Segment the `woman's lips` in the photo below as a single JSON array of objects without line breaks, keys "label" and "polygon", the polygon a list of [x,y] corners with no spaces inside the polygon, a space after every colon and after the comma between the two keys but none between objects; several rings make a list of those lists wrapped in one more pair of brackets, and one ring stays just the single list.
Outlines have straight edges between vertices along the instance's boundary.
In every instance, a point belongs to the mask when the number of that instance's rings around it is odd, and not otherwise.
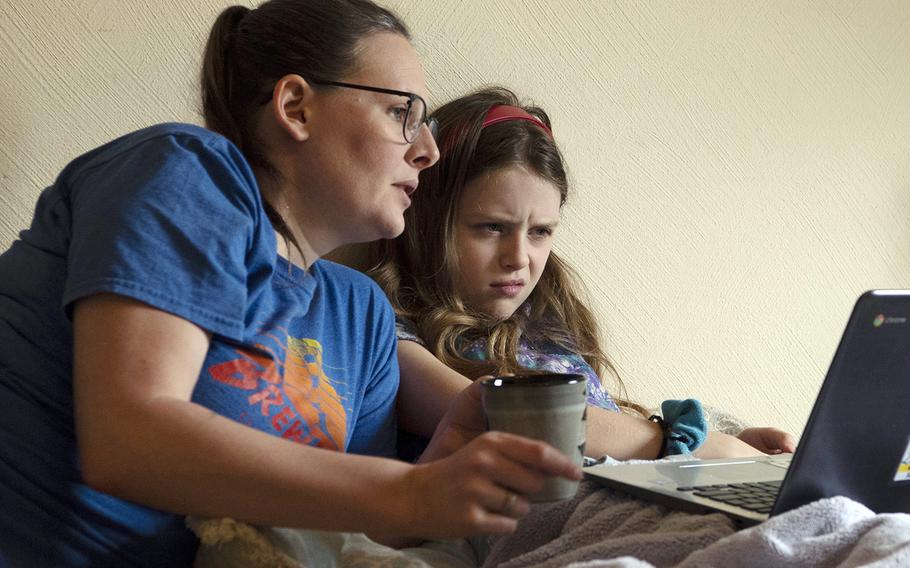
[{"label": "woman's lips", "polygon": [[417,180],[410,180],[408,181],[400,182],[393,184],[400,189],[409,197],[416,191],[418,183]]},{"label": "woman's lips", "polygon": [[404,207],[409,207],[412,202],[411,196],[416,189],[414,187],[403,184],[393,184],[393,186],[399,190],[404,202]]},{"label": "woman's lips", "polygon": [[509,281],[507,282],[502,282],[491,284],[491,287],[496,294],[506,297],[515,297],[520,294],[524,286],[524,283],[520,281]]}]

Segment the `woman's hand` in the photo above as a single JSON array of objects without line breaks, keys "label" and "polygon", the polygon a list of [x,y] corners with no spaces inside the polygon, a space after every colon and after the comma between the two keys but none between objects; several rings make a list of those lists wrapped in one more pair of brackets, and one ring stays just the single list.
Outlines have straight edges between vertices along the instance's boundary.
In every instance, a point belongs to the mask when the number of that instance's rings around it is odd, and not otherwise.
[{"label": "woman's hand", "polygon": [[789,433],[777,428],[771,427],[756,427],[743,430],[737,437],[753,447],[765,453],[771,454],[788,453],[794,452],[796,448],[796,440],[794,436]]},{"label": "woman's hand", "polygon": [[581,480],[581,469],[555,448],[542,442],[503,432],[487,432],[473,438],[467,445],[445,458],[415,466],[409,474],[410,486],[407,492],[410,510],[414,512],[413,528],[423,538],[447,538],[477,534],[509,534],[517,528],[518,519],[529,512],[530,506],[526,496],[541,491],[546,477],[559,476],[573,480]]},{"label": "woman's hand", "polygon": [[[573,480],[581,480],[581,470],[567,457],[551,446],[543,442],[503,432],[487,432],[480,397],[480,383],[479,379],[459,393],[440,422],[426,450],[415,467],[407,474],[399,501],[402,505],[400,514],[411,517],[407,527],[408,534],[425,538],[448,538],[479,534],[507,534],[516,530],[518,519],[529,511],[530,505],[526,496],[541,491],[546,477],[559,476]],[[370,537],[385,543],[401,546],[407,540],[382,538],[371,533]]]}]

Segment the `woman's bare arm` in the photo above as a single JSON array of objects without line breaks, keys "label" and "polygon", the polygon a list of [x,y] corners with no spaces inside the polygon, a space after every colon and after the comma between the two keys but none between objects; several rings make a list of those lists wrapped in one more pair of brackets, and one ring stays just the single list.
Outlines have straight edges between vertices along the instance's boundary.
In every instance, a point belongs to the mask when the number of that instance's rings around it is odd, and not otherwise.
[{"label": "woman's bare arm", "polygon": [[416,466],[394,460],[354,455],[311,447],[272,436],[216,414],[190,401],[210,341],[205,331],[187,321],[125,297],[103,294],[77,301],[74,316],[74,389],[77,435],[84,478],[89,485],[116,496],[179,514],[213,517],[229,516],[257,524],[444,538],[482,533],[501,534],[515,530],[519,509],[504,515],[499,509],[507,491],[525,493],[539,486],[548,475],[580,475],[569,461],[541,443],[487,434],[448,458]]},{"label": "woman's bare arm", "polygon": [[376,523],[377,527],[398,506],[393,501],[402,499],[400,479],[407,474],[407,466],[393,461],[353,456],[298,444],[252,429],[189,402],[209,344],[208,334],[194,324],[141,303],[114,295],[97,295],[77,302],[74,317],[75,353],[74,386],[77,433],[84,478],[90,485],[117,496],[176,513],[213,517],[233,516],[252,522],[286,526],[308,526],[336,530],[353,530]]}]

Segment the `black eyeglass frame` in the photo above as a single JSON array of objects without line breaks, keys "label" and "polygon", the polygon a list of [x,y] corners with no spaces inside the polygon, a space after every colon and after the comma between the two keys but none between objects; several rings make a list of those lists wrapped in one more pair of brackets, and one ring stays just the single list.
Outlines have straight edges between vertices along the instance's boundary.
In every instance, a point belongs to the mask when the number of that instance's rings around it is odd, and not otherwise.
[{"label": "black eyeglass frame", "polygon": [[406,97],[408,100],[405,116],[402,125],[402,132],[406,143],[411,144],[415,142],[420,131],[420,125],[414,130],[413,139],[409,139],[408,132],[408,119],[412,110],[413,104],[415,99],[419,99],[423,105],[423,115],[422,120],[417,124],[421,125],[426,124],[432,136],[435,140],[438,130],[438,124],[435,118],[428,117],[428,107],[426,101],[420,96],[414,93],[378,87],[334,81],[321,81],[311,80],[308,82],[318,85],[346,88],[399,96]]}]

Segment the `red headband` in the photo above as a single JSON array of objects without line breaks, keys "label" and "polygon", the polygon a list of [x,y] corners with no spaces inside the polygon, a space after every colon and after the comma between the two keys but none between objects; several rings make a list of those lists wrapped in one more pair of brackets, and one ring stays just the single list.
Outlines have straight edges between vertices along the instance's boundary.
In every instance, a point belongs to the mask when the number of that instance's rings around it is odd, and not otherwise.
[{"label": "red headband", "polygon": [[507,105],[494,105],[489,110],[482,124],[482,129],[497,123],[513,120],[523,120],[531,122],[542,128],[552,139],[552,131],[545,123],[538,118],[518,107]]}]

